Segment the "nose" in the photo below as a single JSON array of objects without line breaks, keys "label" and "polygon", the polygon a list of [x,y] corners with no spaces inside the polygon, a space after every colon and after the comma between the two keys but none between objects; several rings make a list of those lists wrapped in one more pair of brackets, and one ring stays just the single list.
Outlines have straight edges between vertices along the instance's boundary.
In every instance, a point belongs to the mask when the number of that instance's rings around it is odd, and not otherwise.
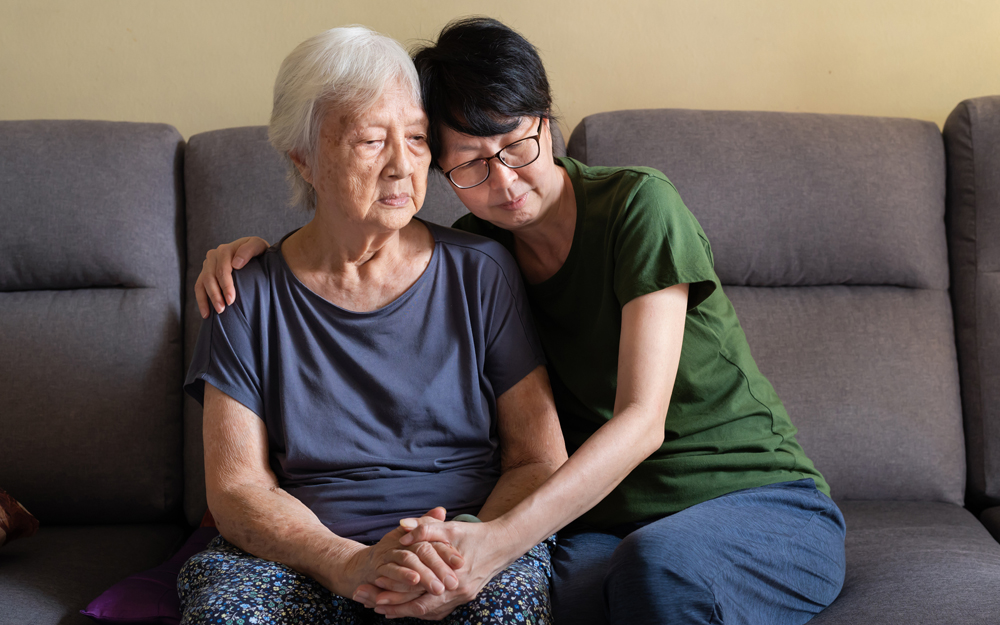
[{"label": "nose", "polygon": [[405,137],[399,137],[389,142],[388,148],[390,151],[388,160],[386,164],[385,173],[391,178],[400,179],[404,179],[413,174],[415,170],[414,161],[414,156],[406,146]]},{"label": "nose", "polygon": [[493,188],[500,189],[506,189],[517,180],[518,175],[516,171],[511,169],[498,160],[500,159],[496,158],[489,161],[489,165],[492,169],[488,181]]}]

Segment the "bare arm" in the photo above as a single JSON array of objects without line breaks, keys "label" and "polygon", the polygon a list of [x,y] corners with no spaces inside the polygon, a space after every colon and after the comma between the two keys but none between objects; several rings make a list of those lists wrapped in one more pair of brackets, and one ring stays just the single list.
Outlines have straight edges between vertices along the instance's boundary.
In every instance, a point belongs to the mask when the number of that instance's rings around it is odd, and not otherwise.
[{"label": "bare arm", "polygon": [[[204,435],[206,482],[208,503],[220,532],[227,540],[255,556],[282,563],[315,579],[336,594],[349,597],[359,585],[376,579],[380,576],[425,586],[436,593],[446,589],[437,576],[413,553],[404,551],[397,543],[403,529],[391,531],[378,545],[370,547],[336,535],[324,526],[308,507],[279,487],[276,477],[269,467],[266,427],[260,418],[241,404],[209,384],[205,384]],[[452,573],[447,566],[433,562],[441,576]]]},{"label": "bare arm", "polygon": [[664,423],[680,359],[687,307],[688,285],[682,284],[636,298],[623,307],[619,351],[618,382],[613,417],[590,437],[555,475],[508,514],[498,520],[507,526],[508,533],[517,537],[519,545],[528,547],[561,528],[600,502],[639,464],[662,445],[664,438]]},{"label": "bare arm", "polygon": [[497,399],[498,433],[501,452],[501,476],[478,516],[483,521],[493,520],[507,512],[549,478],[568,459],[546,369],[540,366]]},{"label": "bare arm", "polygon": [[[688,285],[682,284],[636,298],[623,307],[619,352],[618,384],[613,418],[596,431],[546,482],[503,515],[483,525],[406,520],[406,526],[419,526],[400,541],[404,544],[419,540],[445,541],[458,547],[468,561],[487,563],[498,572],[536,544],[581,515],[603,499],[641,462],[661,446],[664,436],[664,423],[681,353],[687,307]],[[453,593],[421,598],[397,606],[392,593],[384,593],[378,599],[388,601],[375,610],[392,617],[430,615],[438,617]],[[456,592],[468,590],[463,584]]]}]

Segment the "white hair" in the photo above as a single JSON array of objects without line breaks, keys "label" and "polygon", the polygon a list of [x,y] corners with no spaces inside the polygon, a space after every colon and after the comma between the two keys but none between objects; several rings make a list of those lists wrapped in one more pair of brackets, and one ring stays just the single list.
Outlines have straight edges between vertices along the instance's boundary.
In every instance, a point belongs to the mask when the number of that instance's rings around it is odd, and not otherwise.
[{"label": "white hair", "polygon": [[410,90],[416,103],[421,101],[418,75],[412,61],[401,45],[393,39],[362,26],[354,25],[329,30],[314,36],[299,44],[283,61],[274,84],[273,106],[268,134],[271,145],[285,156],[290,169],[288,178],[292,188],[292,203],[315,209],[315,190],[301,175],[289,156],[293,153],[308,163],[313,162],[320,126],[327,110],[337,109],[353,115],[368,110],[382,96],[386,88],[400,82]]}]

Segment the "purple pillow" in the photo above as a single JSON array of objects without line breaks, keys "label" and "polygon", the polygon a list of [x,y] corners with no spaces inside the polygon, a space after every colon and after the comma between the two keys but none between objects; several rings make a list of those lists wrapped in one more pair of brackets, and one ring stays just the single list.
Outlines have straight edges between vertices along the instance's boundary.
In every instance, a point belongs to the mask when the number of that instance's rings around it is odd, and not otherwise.
[{"label": "purple pillow", "polygon": [[219,534],[215,527],[198,527],[177,553],[169,560],[159,566],[134,575],[114,585],[89,604],[81,613],[102,623],[121,625],[129,623],[144,624],[178,625],[180,621],[180,609],[177,591],[177,577],[182,566],[191,556],[205,549],[208,543]]}]

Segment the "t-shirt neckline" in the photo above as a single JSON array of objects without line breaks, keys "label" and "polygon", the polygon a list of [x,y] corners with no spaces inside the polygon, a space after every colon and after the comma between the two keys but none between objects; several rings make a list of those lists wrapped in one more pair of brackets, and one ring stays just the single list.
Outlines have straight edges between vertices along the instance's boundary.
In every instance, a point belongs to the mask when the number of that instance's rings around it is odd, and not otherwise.
[{"label": "t-shirt neckline", "polygon": [[284,235],[276,244],[272,245],[268,250],[274,252],[279,260],[281,268],[290,278],[290,283],[316,301],[321,302],[323,306],[341,316],[358,317],[374,317],[390,313],[414,296],[424,281],[428,280],[433,268],[439,257],[438,249],[440,241],[434,225],[419,218],[413,217],[427,227],[432,236],[434,243],[432,254],[427,266],[418,278],[407,289],[391,302],[379,308],[369,311],[356,311],[344,308],[333,303],[312,290],[301,281],[289,267],[281,249],[285,240],[301,228],[297,228]]}]

